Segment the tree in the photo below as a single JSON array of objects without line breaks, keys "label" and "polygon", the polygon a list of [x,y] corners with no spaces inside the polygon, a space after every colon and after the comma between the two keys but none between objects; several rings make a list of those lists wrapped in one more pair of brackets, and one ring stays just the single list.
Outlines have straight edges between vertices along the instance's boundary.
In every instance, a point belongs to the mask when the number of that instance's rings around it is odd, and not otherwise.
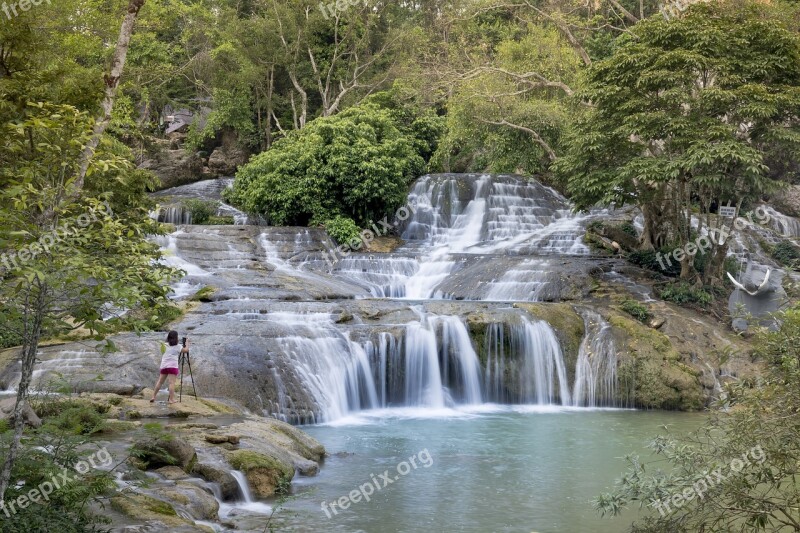
[{"label": "tree", "polygon": [[403,110],[391,109],[378,104],[380,94],[378,98],[330,117],[319,118],[276,142],[271,149],[255,157],[238,172],[229,200],[249,212],[263,214],[275,225],[318,225],[339,215],[349,217],[362,227],[393,213],[404,202],[410,182],[425,170],[425,158],[434,150],[438,119],[426,114],[419,117],[408,116]]},{"label": "tree", "polygon": [[[554,166],[566,181],[578,208],[597,203],[621,205],[633,202],[643,210],[645,225],[642,248],[685,245],[691,241],[693,232],[701,233],[720,224],[714,214],[717,206],[729,202],[738,208],[775,187],[768,174],[767,159],[777,161],[797,155],[800,143],[797,118],[800,107],[800,44],[797,33],[788,28],[769,5],[747,1],[692,5],[681,18],[665,20],[659,15],[641,22],[619,38],[613,54],[589,67],[584,88],[576,96],[593,107],[579,116],[564,157]],[[687,254],[681,262],[681,278],[705,284],[719,283],[728,241],[712,238],[710,256],[701,280],[693,265],[693,257]],[[692,217],[696,210],[700,225],[693,228]]]},{"label": "tree", "polygon": [[20,353],[21,373],[14,416],[14,434],[0,474],[0,500],[5,494],[24,426],[21,410],[26,401],[40,340],[82,328],[91,332],[98,341],[107,333],[116,331],[122,323],[136,327],[126,316],[114,316],[122,311],[146,310],[148,319],[167,305],[168,282],[176,272],[154,262],[161,256],[158,247],[146,239],[147,234],[157,232],[143,204],[130,205],[130,198],[117,199],[119,206],[128,203],[128,212],[115,214],[111,208],[114,201],[111,184],[139,179],[128,160],[113,153],[114,144],[102,139],[87,169],[87,188],[80,192],[77,188],[81,156],[94,132],[94,119],[70,106],[40,103],[30,105],[25,117],[2,125],[3,143],[0,158],[0,243],[7,252],[0,257],[0,300],[3,310],[2,327],[12,329],[21,342]]}]

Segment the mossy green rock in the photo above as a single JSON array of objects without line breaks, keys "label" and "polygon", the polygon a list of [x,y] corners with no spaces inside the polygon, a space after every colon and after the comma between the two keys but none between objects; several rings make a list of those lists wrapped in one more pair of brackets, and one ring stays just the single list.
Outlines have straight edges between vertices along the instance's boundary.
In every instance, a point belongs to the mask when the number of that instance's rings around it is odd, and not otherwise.
[{"label": "mossy green rock", "polygon": [[195,449],[186,441],[178,437],[163,437],[156,440],[145,440],[139,441],[134,444],[133,449],[137,458],[146,465],[147,469],[153,469],[165,466],[178,466],[186,472],[191,472],[197,460],[197,455]]},{"label": "mossy green rock", "polygon": [[228,454],[228,461],[234,469],[244,472],[253,493],[260,498],[267,498],[273,496],[279,488],[290,482],[294,476],[295,471],[292,465],[273,457],[249,450],[237,450]]},{"label": "mossy green rock", "polygon": [[188,525],[192,523],[180,517],[172,506],[165,502],[149,496],[141,494],[126,494],[111,498],[111,507],[117,511],[127,516],[138,520],[155,521],[159,521],[171,527],[178,527]]},{"label": "mossy green rock", "polygon": [[696,410],[703,407],[705,400],[699,372],[682,361],[682,355],[673,345],[668,337],[659,331],[652,329],[629,317],[615,312],[607,318],[614,331],[614,336],[620,358],[618,369],[619,389],[619,399],[622,404],[645,408]]}]

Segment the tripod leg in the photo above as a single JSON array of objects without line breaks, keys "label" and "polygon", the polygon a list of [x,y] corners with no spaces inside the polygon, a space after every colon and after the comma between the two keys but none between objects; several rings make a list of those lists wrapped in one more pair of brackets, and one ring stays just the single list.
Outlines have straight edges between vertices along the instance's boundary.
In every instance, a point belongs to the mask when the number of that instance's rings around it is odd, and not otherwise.
[{"label": "tripod leg", "polygon": [[184,361],[182,357],[181,356],[180,363],[180,383],[179,398],[179,402],[183,401],[182,400],[182,395],[183,375]]},{"label": "tripod leg", "polygon": [[193,390],[195,398],[196,400],[197,398],[196,387],[194,382],[190,359],[189,359],[187,355],[187,361],[189,368],[190,375],[192,382]]}]

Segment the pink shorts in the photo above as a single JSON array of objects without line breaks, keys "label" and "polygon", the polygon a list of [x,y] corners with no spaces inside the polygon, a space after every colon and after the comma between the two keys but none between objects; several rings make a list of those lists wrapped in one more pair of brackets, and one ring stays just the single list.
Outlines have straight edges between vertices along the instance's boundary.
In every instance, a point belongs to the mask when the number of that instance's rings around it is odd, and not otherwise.
[{"label": "pink shorts", "polygon": [[177,368],[163,368],[160,370],[160,374],[166,375],[170,375],[170,374],[174,375],[178,375],[179,373],[179,369]]}]

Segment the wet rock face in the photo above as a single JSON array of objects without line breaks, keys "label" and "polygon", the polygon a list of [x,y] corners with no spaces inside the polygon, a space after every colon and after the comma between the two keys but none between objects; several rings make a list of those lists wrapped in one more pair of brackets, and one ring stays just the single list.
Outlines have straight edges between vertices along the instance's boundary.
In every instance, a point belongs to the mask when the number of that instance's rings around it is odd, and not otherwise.
[{"label": "wet rock face", "polygon": [[215,483],[219,486],[222,497],[224,501],[233,501],[241,498],[239,486],[236,480],[228,471],[210,464],[202,463],[198,463],[194,465],[192,473],[198,475],[209,482]]},{"label": "wet rock face", "polygon": [[[16,397],[12,397],[0,401],[0,419],[8,421],[9,425],[13,427],[14,421],[14,412],[16,404]],[[32,427],[37,428],[41,426],[42,422],[41,420],[33,410],[29,404],[26,401],[22,406],[21,414],[26,424]]]}]

